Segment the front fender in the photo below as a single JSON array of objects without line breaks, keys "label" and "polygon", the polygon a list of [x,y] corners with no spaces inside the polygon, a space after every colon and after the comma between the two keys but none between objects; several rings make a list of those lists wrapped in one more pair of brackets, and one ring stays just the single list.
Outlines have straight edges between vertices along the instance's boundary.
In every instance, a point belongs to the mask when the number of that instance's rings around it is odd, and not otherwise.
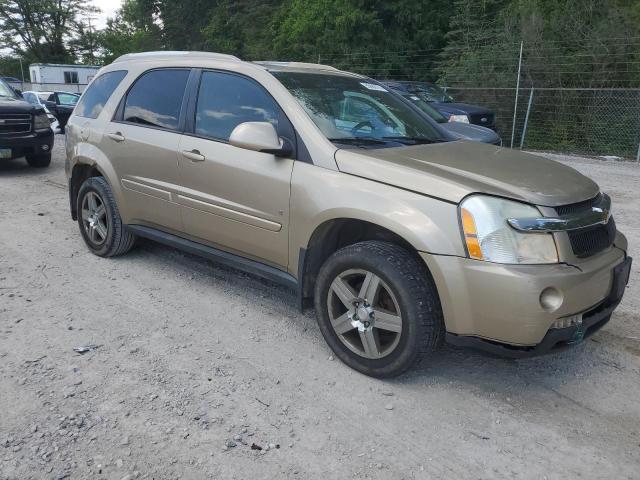
[{"label": "front fender", "polygon": [[336,171],[296,162],[292,176],[291,195],[291,216],[289,272],[296,275],[298,266],[298,255],[301,248],[306,249],[315,230],[325,222],[336,219],[357,219],[377,225],[398,235],[419,251],[443,255],[465,256],[459,228],[456,204]]}]

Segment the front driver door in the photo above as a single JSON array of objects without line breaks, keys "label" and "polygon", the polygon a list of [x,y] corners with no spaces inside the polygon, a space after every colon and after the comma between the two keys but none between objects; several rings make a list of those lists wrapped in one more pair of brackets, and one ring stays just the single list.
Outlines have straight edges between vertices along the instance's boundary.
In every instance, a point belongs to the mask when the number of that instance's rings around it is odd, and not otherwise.
[{"label": "front driver door", "polygon": [[252,121],[267,121],[274,124],[280,136],[286,136],[295,144],[293,128],[275,101],[262,86],[253,80],[240,75],[217,71],[202,71],[192,118],[186,122],[188,131],[182,138],[179,150],[179,170],[182,190],[178,196],[186,234],[232,252],[280,267],[287,267],[290,182],[294,160],[289,158],[278,158],[271,154],[252,151],[229,145],[228,140],[233,129],[241,123]]}]

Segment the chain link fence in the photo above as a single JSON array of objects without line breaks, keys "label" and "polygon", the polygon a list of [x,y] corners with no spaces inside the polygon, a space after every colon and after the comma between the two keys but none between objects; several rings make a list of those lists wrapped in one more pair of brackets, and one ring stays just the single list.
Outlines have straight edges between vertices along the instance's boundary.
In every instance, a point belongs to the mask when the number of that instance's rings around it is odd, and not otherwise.
[{"label": "chain link fence", "polygon": [[[491,108],[496,114],[496,125],[505,145],[510,146],[513,133],[513,147],[595,155],[606,155],[637,159],[640,141],[640,88],[519,88],[493,88],[447,87],[447,93],[454,97],[456,101],[481,105]],[[517,110],[514,123],[514,113],[516,93],[518,97]]]},{"label": "chain link fence", "polygon": [[619,43],[625,47],[623,52],[598,51],[577,53],[553,45],[542,51],[539,46],[528,48],[520,43],[490,44],[456,52],[431,51],[321,54],[314,60],[382,80],[401,80],[430,81],[444,88],[455,101],[488,107],[496,113],[496,129],[503,139],[503,145],[519,148],[601,156],[613,156],[640,161],[640,37],[636,39],[602,39],[602,44]]}]

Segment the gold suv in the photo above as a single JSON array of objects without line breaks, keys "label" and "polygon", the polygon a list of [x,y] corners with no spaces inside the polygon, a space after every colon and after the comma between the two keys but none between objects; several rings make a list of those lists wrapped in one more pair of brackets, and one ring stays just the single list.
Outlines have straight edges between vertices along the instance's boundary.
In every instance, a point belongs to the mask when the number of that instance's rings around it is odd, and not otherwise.
[{"label": "gold suv", "polygon": [[377,377],[397,375],[446,341],[512,357],[536,355],[579,342],[605,324],[622,298],[630,268],[626,238],[616,230],[609,199],[594,182],[565,165],[505,148],[463,141],[447,142],[440,128],[404,99],[370,78],[315,64],[242,61],[230,55],[193,52],[155,52],[125,55],[101,70],[83,95],[68,123],[66,147],[71,212],[90,251],[108,258],[131,250],[137,237],[145,237],[283,283],[296,291],[301,309],[313,302],[321,332],[336,356],[356,370]]}]

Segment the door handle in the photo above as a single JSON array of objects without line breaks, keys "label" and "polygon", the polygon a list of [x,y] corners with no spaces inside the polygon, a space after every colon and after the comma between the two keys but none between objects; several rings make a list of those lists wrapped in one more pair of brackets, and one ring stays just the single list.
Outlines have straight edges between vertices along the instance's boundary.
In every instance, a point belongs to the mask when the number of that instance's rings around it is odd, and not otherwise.
[{"label": "door handle", "polygon": [[117,132],[115,133],[111,133],[107,134],[108,137],[114,141],[118,142],[122,142],[126,139],[125,138],[121,133],[122,132]]},{"label": "door handle", "polygon": [[190,159],[193,162],[201,162],[205,161],[205,156],[201,154],[198,150],[195,149],[191,151],[182,151],[182,155],[186,158]]}]

